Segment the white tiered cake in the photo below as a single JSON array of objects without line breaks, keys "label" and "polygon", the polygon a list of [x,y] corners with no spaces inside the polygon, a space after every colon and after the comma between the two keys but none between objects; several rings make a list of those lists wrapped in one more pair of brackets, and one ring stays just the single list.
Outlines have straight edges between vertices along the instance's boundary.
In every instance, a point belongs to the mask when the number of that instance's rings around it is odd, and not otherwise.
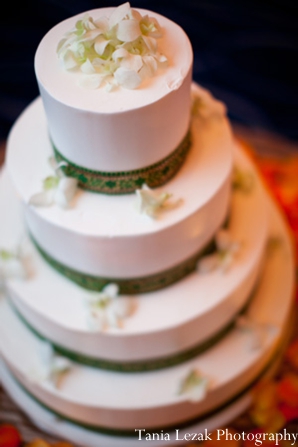
[{"label": "white tiered cake", "polygon": [[249,406],[251,390],[256,382],[274,370],[289,335],[294,276],[291,242],[284,222],[261,182],[253,165],[234,139],[223,106],[202,88],[191,83],[192,52],[188,39],[179,26],[157,14],[142,10],[134,11],[126,3],[118,8],[99,9],[64,21],[47,34],[38,48],[35,67],[42,97],[34,101],[17,121],[9,137],[6,165],[0,177],[0,204],[6,215],[0,238],[0,272],[5,280],[3,298],[0,302],[0,323],[1,379],[8,392],[38,426],[82,446],[132,446],[149,438],[154,446],[185,441],[184,435],[212,430],[224,425]]}]

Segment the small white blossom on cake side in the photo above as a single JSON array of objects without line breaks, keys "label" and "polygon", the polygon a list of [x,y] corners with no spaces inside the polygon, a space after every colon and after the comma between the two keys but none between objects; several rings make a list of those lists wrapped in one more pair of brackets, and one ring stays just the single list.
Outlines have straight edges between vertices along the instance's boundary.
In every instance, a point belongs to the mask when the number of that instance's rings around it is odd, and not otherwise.
[{"label": "small white blossom on cake side", "polygon": [[39,346],[38,353],[38,357],[39,363],[38,368],[35,369],[28,374],[28,378],[34,382],[38,382],[38,383],[46,381],[52,384],[56,388],[60,388],[62,384],[63,379],[71,370],[73,366],[70,360],[62,356],[56,354],[54,349],[51,343],[46,341],[42,341]]},{"label": "small white blossom on cake side", "polygon": [[65,176],[64,172],[62,171],[61,167],[67,165],[65,162],[57,163],[54,157],[51,157],[49,160],[50,165],[54,172],[54,175],[49,176],[44,179],[43,184],[43,190],[33,195],[29,200],[29,204],[38,207],[47,207],[56,204],[62,208],[68,208],[77,191],[78,185],[78,180],[74,178]]},{"label": "small white blossom on cake side", "polygon": [[205,398],[210,387],[210,378],[204,375],[198,370],[195,369],[190,371],[188,375],[181,381],[179,389],[178,394],[182,394],[187,396],[188,400],[195,402],[201,401]]},{"label": "small white blossom on cake side", "polygon": [[135,205],[137,210],[140,214],[145,214],[152,218],[156,218],[160,212],[161,212],[175,208],[182,203],[181,199],[174,201],[170,200],[173,196],[167,192],[161,192],[150,189],[147,185],[143,185],[142,188],[135,191],[137,198]]},{"label": "small white blossom on cake side", "polygon": [[218,269],[223,272],[227,272],[231,266],[234,260],[240,249],[241,245],[238,241],[234,241],[229,231],[225,229],[221,229],[216,233],[215,238],[216,249],[215,253],[210,254],[203,257],[199,260],[197,265],[197,269],[199,273],[208,273]]},{"label": "small white blossom on cake side", "polygon": [[236,323],[236,327],[242,332],[247,334],[247,347],[249,351],[253,351],[258,350],[262,348],[266,342],[270,334],[274,334],[276,332],[276,328],[274,325],[262,323],[255,321],[251,318],[247,316],[242,315],[237,318]]},{"label": "small white blossom on cake side", "polygon": [[128,297],[119,297],[119,287],[115,284],[112,283],[105,286],[101,292],[91,294],[87,299],[88,310],[87,321],[89,329],[93,331],[103,331],[111,327],[116,328],[120,328],[124,319],[130,316],[132,312],[132,304]]},{"label": "small white blossom on cake side", "polygon": [[24,244],[20,243],[15,250],[0,249],[0,290],[4,289],[6,280],[11,279],[17,279],[24,280],[28,278],[29,276],[28,259],[28,255],[24,249],[23,245]]},{"label": "small white blossom on cake side", "polygon": [[156,19],[147,15],[143,16],[137,11],[131,8],[128,2],[116,8],[109,17],[101,17],[95,20],[87,14],[77,22],[74,29],[67,33],[58,45],[57,52],[63,67],[67,70],[81,69],[82,75],[79,82],[80,86],[90,89],[96,89],[104,84],[109,92],[116,86],[121,86],[127,89],[135,89],[141,84],[142,80],[154,75],[159,67],[167,65],[167,58],[159,52],[157,39],[162,35],[161,27]]}]

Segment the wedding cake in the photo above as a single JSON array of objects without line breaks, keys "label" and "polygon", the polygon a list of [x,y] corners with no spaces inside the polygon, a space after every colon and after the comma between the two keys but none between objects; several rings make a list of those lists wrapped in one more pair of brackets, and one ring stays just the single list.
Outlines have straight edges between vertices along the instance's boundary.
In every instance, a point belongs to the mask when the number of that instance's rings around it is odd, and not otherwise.
[{"label": "wedding cake", "polygon": [[0,203],[5,217],[0,236],[0,278],[3,288],[0,310],[1,379],[9,394],[40,428],[80,445],[89,447],[130,446],[149,439],[154,446],[189,441],[191,432],[202,438],[206,432],[222,427],[248,407],[254,384],[274,371],[290,333],[294,272],[291,241],[284,221],[261,181],[253,164],[233,136],[224,105],[203,88],[192,82],[192,50],[188,37],[178,25],[155,12],[133,9],[126,3],[118,7],[98,9],[68,19],[49,30],[36,51],[35,70],[41,95],[23,112],[10,133],[5,166],[0,176]]}]

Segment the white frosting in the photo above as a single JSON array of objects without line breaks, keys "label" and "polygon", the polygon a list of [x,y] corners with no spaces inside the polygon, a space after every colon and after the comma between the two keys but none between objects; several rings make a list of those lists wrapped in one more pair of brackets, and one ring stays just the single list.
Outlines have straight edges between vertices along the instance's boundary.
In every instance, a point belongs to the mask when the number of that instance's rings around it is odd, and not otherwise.
[{"label": "white frosting", "polygon": [[[289,236],[282,220],[275,209],[271,208],[270,217],[271,226],[269,234],[277,234],[281,237],[282,245],[272,256],[268,257],[259,287],[249,311],[249,316],[255,321],[273,326],[275,330],[267,333],[264,343],[256,350],[247,349],[247,333],[242,333],[236,328],[212,348],[192,360],[175,367],[149,373],[113,373],[77,365],[65,378],[62,387],[57,391],[47,383],[31,381],[30,373],[40,361],[37,354],[40,341],[24,326],[5,302],[1,300],[0,325],[0,345],[3,358],[13,373],[28,390],[45,404],[63,414],[86,423],[91,423],[113,428],[129,428],[173,425],[216,408],[242,390],[254,380],[277,352],[289,327],[289,316],[293,305],[292,296],[294,288],[294,259]],[[177,394],[179,383],[194,367],[212,379],[212,387],[204,400],[195,403],[187,401],[187,395]]]},{"label": "white frosting", "polygon": [[[226,275],[218,271],[205,275],[200,275],[196,272],[175,284],[159,291],[130,298],[137,310],[125,320],[121,329],[111,329],[105,332],[97,333],[88,331],[86,302],[90,292],[83,290],[56,272],[32,249],[33,274],[29,281],[24,282],[14,281],[9,283],[10,294],[16,305],[32,326],[52,340],[58,343],[62,340],[64,345],[73,350],[95,357],[124,361],[146,359],[171,355],[204,341],[225,326],[245,304],[258,278],[268,229],[267,208],[263,190],[256,178],[251,194],[236,192],[232,195],[230,229],[234,240],[240,242],[241,246],[238,258]],[[8,208],[6,223],[0,235],[0,244],[13,239],[12,235],[22,233],[22,221],[20,217],[20,202],[16,200],[14,191],[6,173],[3,177],[1,202],[3,208]],[[253,167],[246,158],[237,149],[236,154],[237,166],[244,171],[254,172]]]},{"label": "white frosting", "polygon": [[[186,161],[179,173],[160,190],[173,193],[173,200],[182,199],[181,205],[170,211],[165,212],[156,220],[138,214],[134,205],[136,199],[133,194],[113,196],[80,191],[74,200],[73,207],[66,211],[55,205],[49,208],[36,208],[26,205],[26,218],[29,229],[41,246],[58,261],[79,271],[100,276],[128,278],[146,275],[164,270],[173,266],[197,252],[209,241],[226,217],[230,198],[230,178],[232,167],[232,138],[230,128],[225,118],[211,115],[207,118],[195,118],[192,125],[193,135],[193,145]],[[32,195],[40,191],[43,179],[52,173],[48,163],[48,158],[52,153],[47,133],[45,117],[40,98],[28,108],[15,125],[8,142],[7,166],[17,190],[27,204]]]},{"label": "white frosting", "polygon": [[[147,14],[156,18],[161,25],[163,35],[158,41],[160,52],[165,53],[169,61],[167,69],[162,68],[152,77],[143,81],[139,88],[130,91],[119,86],[115,91],[108,92],[103,88],[88,90],[78,86],[78,78],[82,76],[81,72],[70,72],[62,70],[56,51],[58,43],[67,31],[73,28],[75,23],[82,15],[76,16],[61,22],[48,32],[41,42],[36,52],[35,63],[36,74],[46,111],[50,135],[58,150],[72,162],[90,169],[102,171],[119,171],[136,169],[150,165],[164,158],[178,146],[188,130],[190,117],[190,89],[192,74],[192,51],[190,43],[185,33],[178,25],[164,17],[141,9],[142,15]],[[112,13],[110,8],[89,11],[90,16],[96,18]]]},{"label": "white frosting", "polygon": [[[36,426],[52,435],[68,440],[79,445],[88,445],[88,447],[133,447],[138,446],[140,442],[137,437],[121,437],[96,433],[66,421],[59,420],[59,424],[57,424],[57,418],[50,412],[41,406],[19,387],[15,381],[11,376],[5,365],[0,362],[2,384],[7,391],[34,423]],[[252,402],[252,396],[251,389],[246,393],[226,408],[220,410],[210,417],[206,418],[202,421],[195,423],[180,430],[179,433],[181,438],[188,433],[199,433],[204,432],[205,428],[208,432],[213,432],[219,427],[224,427],[245,411]],[[153,447],[164,446],[166,441],[161,439],[149,441]],[[176,432],[169,431],[171,440],[176,439]]]}]

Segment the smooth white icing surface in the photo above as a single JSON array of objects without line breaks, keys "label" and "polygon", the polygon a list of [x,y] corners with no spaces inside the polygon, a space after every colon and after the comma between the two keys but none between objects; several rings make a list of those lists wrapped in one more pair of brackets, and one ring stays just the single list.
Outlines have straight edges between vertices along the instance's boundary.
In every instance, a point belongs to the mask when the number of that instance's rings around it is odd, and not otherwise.
[{"label": "smooth white icing surface", "polygon": [[[121,87],[109,93],[103,87],[92,91],[78,86],[78,77],[83,74],[64,71],[60,65],[56,51],[58,43],[67,31],[71,30],[76,22],[82,15],[76,16],[61,22],[48,32],[41,42],[37,50],[35,60],[35,69],[46,110],[50,135],[59,151],[71,161],[87,168],[102,171],[119,171],[136,169],[150,165],[164,158],[178,146],[188,129],[190,117],[190,88],[192,77],[192,50],[188,37],[178,25],[164,17],[141,9],[141,13],[156,17],[162,28],[163,35],[158,41],[160,51],[165,53],[169,62],[167,67],[158,71],[155,76],[146,80],[136,90],[128,90]],[[90,15],[95,18],[111,14],[111,7],[89,11]]]},{"label": "smooth white icing surface", "polygon": [[[80,191],[76,196],[70,209],[66,211],[55,205],[49,208],[36,208],[26,205],[26,218],[30,231],[42,247],[57,260],[72,268],[89,274],[125,278],[147,275],[167,269],[200,250],[211,238],[226,217],[230,196],[230,181],[233,159],[232,149],[233,143],[230,127],[225,117],[211,114],[208,118],[198,117],[193,120],[193,145],[185,163],[177,175],[160,190],[173,193],[173,200],[182,199],[181,205],[170,211],[165,212],[156,220],[140,214],[135,209],[135,194],[111,196]],[[52,154],[46,127],[46,122],[40,98],[26,110],[15,125],[10,135],[8,143],[7,166],[17,190],[27,204],[32,195],[41,190],[43,179],[52,174],[47,158]]]},{"label": "smooth white icing surface", "polygon": [[[227,274],[216,271],[208,275],[192,274],[175,284],[159,291],[130,298],[136,307],[136,311],[124,321],[123,328],[110,330],[102,333],[95,333],[87,331],[86,300],[90,293],[78,287],[56,272],[42,260],[32,247],[33,274],[29,281],[24,282],[14,281],[9,284],[10,293],[15,303],[33,326],[54,341],[63,340],[64,345],[71,349],[96,357],[118,360],[130,360],[168,355],[181,351],[201,342],[215,333],[232,319],[245,303],[255,283],[260,271],[260,266],[267,237],[268,222],[267,207],[262,188],[252,165],[242,152],[235,148],[236,165],[244,172],[248,171],[255,176],[254,187],[249,195],[239,191],[232,194],[231,229],[233,238],[242,244],[238,260]],[[0,235],[0,242],[12,241],[13,236],[22,232],[21,218],[13,218],[20,212],[20,203],[16,200],[13,188],[6,172],[3,176],[1,201],[3,208],[9,208],[7,224]]]},{"label": "smooth white icing surface", "polygon": [[[193,417],[215,408],[244,388],[255,379],[275,353],[289,327],[288,319],[293,304],[294,276],[294,259],[290,239],[283,221],[271,204],[270,218],[271,226],[269,234],[280,237],[281,245],[267,259],[261,282],[248,313],[249,317],[260,324],[269,325],[273,329],[266,332],[266,337],[258,349],[249,349],[248,344],[251,334],[234,329],[223,339],[213,347],[196,358],[175,367],[149,373],[140,373],[124,374],[107,372],[77,365],[66,377],[60,390],[55,390],[49,383],[37,383],[30,379],[30,373],[38,364],[38,347],[40,343],[23,325],[3,299],[0,305],[1,333],[0,344],[3,357],[13,373],[30,392],[52,408],[68,416],[84,422],[98,424],[109,427],[126,428],[161,426],[178,423],[185,419]],[[196,403],[189,402],[184,394],[178,395],[177,390],[182,379],[194,367],[212,379],[212,386],[205,399]]]}]

